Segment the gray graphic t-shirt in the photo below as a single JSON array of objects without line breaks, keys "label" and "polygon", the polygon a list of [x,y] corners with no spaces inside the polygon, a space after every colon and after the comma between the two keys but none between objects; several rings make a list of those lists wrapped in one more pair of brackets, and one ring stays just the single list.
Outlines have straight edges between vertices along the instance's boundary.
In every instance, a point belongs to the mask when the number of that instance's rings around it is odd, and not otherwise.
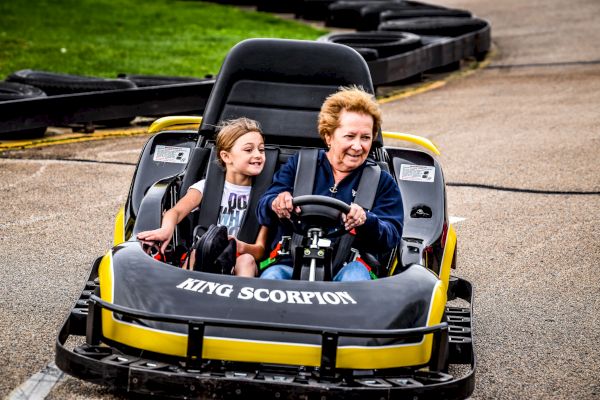
[{"label": "gray graphic t-shirt", "polygon": [[[225,181],[223,194],[221,200],[218,225],[227,227],[229,235],[237,236],[242,221],[248,206],[248,201],[252,187],[236,185]],[[202,180],[189,187],[204,193],[205,180]]]}]

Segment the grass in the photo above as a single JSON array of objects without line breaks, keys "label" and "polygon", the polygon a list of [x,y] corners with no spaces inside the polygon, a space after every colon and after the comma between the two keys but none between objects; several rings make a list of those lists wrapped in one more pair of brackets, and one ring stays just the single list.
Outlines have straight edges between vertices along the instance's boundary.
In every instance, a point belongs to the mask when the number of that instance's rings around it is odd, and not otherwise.
[{"label": "grass", "polygon": [[269,14],[245,10],[239,8],[198,1],[152,0],[5,0],[0,0],[0,79],[19,69],[31,69],[74,74],[114,78],[120,73],[203,77],[208,74],[216,74],[228,50],[239,41],[252,37],[270,37],[314,40],[326,32],[291,20],[285,20]]}]

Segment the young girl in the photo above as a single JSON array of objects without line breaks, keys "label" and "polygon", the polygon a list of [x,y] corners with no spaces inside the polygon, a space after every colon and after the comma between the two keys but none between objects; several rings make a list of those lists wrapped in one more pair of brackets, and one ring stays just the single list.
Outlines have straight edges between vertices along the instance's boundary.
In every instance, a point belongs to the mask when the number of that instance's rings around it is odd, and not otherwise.
[{"label": "young girl", "polygon": [[[264,143],[261,129],[258,122],[245,118],[233,119],[222,124],[216,139],[216,149],[219,163],[225,168],[225,179],[224,190],[221,202],[218,225],[227,226],[230,238],[235,238],[247,209],[253,177],[260,174],[265,164]],[[172,238],[176,225],[193,210],[200,205],[203,196],[205,179],[191,185],[187,192],[176,204],[163,215],[161,228],[155,230],[140,232],[137,236],[138,240],[160,242],[160,250],[163,254]],[[238,256],[232,273],[239,276],[254,277],[257,273],[256,261],[263,257],[267,235],[267,228],[262,225],[255,243],[251,244],[236,239]],[[192,252],[189,265],[193,265],[194,257]]]}]

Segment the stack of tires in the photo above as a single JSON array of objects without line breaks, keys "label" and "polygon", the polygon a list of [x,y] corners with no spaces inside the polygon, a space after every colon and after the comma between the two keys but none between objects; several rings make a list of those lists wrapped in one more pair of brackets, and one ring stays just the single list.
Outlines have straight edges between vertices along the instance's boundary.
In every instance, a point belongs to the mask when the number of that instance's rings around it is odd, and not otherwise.
[{"label": "stack of tires", "polygon": [[[198,82],[213,78],[209,75],[203,79],[188,77],[178,77],[147,75],[120,74],[114,79],[67,74],[36,70],[24,69],[15,72],[6,77],[5,81],[0,81],[0,102],[6,101],[27,100],[79,93],[134,89],[142,87],[169,85],[180,83]],[[75,121],[75,124],[90,124],[108,127],[128,126],[134,117],[109,119],[94,121]],[[9,138],[34,138],[44,136],[47,127],[12,132]]]},{"label": "stack of tires", "polygon": [[[475,17],[468,10],[445,7],[433,4],[409,0],[254,0],[259,11],[293,13],[295,17],[307,20],[323,21],[327,27],[350,29],[354,32],[335,33],[326,35],[317,40],[339,43],[352,47],[362,55],[369,65],[375,86],[398,83],[404,80],[413,80],[430,71],[446,71],[460,68],[461,59],[472,57],[481,60],[485,57],[491,45],[490,28],[486,21]],[[229,3],[235,0],[211,0],[218,3]]]}]

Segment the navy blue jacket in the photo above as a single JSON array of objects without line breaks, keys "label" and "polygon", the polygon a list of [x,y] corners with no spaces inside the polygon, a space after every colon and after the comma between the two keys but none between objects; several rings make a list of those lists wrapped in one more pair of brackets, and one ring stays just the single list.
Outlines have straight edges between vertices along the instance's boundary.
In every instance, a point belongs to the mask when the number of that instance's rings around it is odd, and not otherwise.
[{"label": "navy blue jacket", "polygon": [[[377,253],[386,252],[399,245],[402,236],[403,220],[403,204],[399,189],[393,177],[387,171],[382,171],[372,209],[366,212],[367,218],[365,223],[357,228],[357,236],[353,246],[371,253]],[[324,150],[319,150],[313,194],[334,197],[349,204],[353,201],[355,192],[359,184],[361,175],[366,163],[375,163],[368,159],[363,165],[353,171],[340,182],[337,187],[337,193],[331,193],[329,189],[334,185],[334,178],[332,168],[327,158]],[[263,195],[259,201],[257,211],[258,222],[262,225],[271,226],[272,222],[277,221],[277,217],[271,208],[271,204],[278,194],[287,191],[293,194],[293,190],[299,153],[295,153],[277,172],[270,187]],[[278,229],[273,240],[272,247],[281,240],[281,235],[291,235],[282,224],[278,224]]]}]

